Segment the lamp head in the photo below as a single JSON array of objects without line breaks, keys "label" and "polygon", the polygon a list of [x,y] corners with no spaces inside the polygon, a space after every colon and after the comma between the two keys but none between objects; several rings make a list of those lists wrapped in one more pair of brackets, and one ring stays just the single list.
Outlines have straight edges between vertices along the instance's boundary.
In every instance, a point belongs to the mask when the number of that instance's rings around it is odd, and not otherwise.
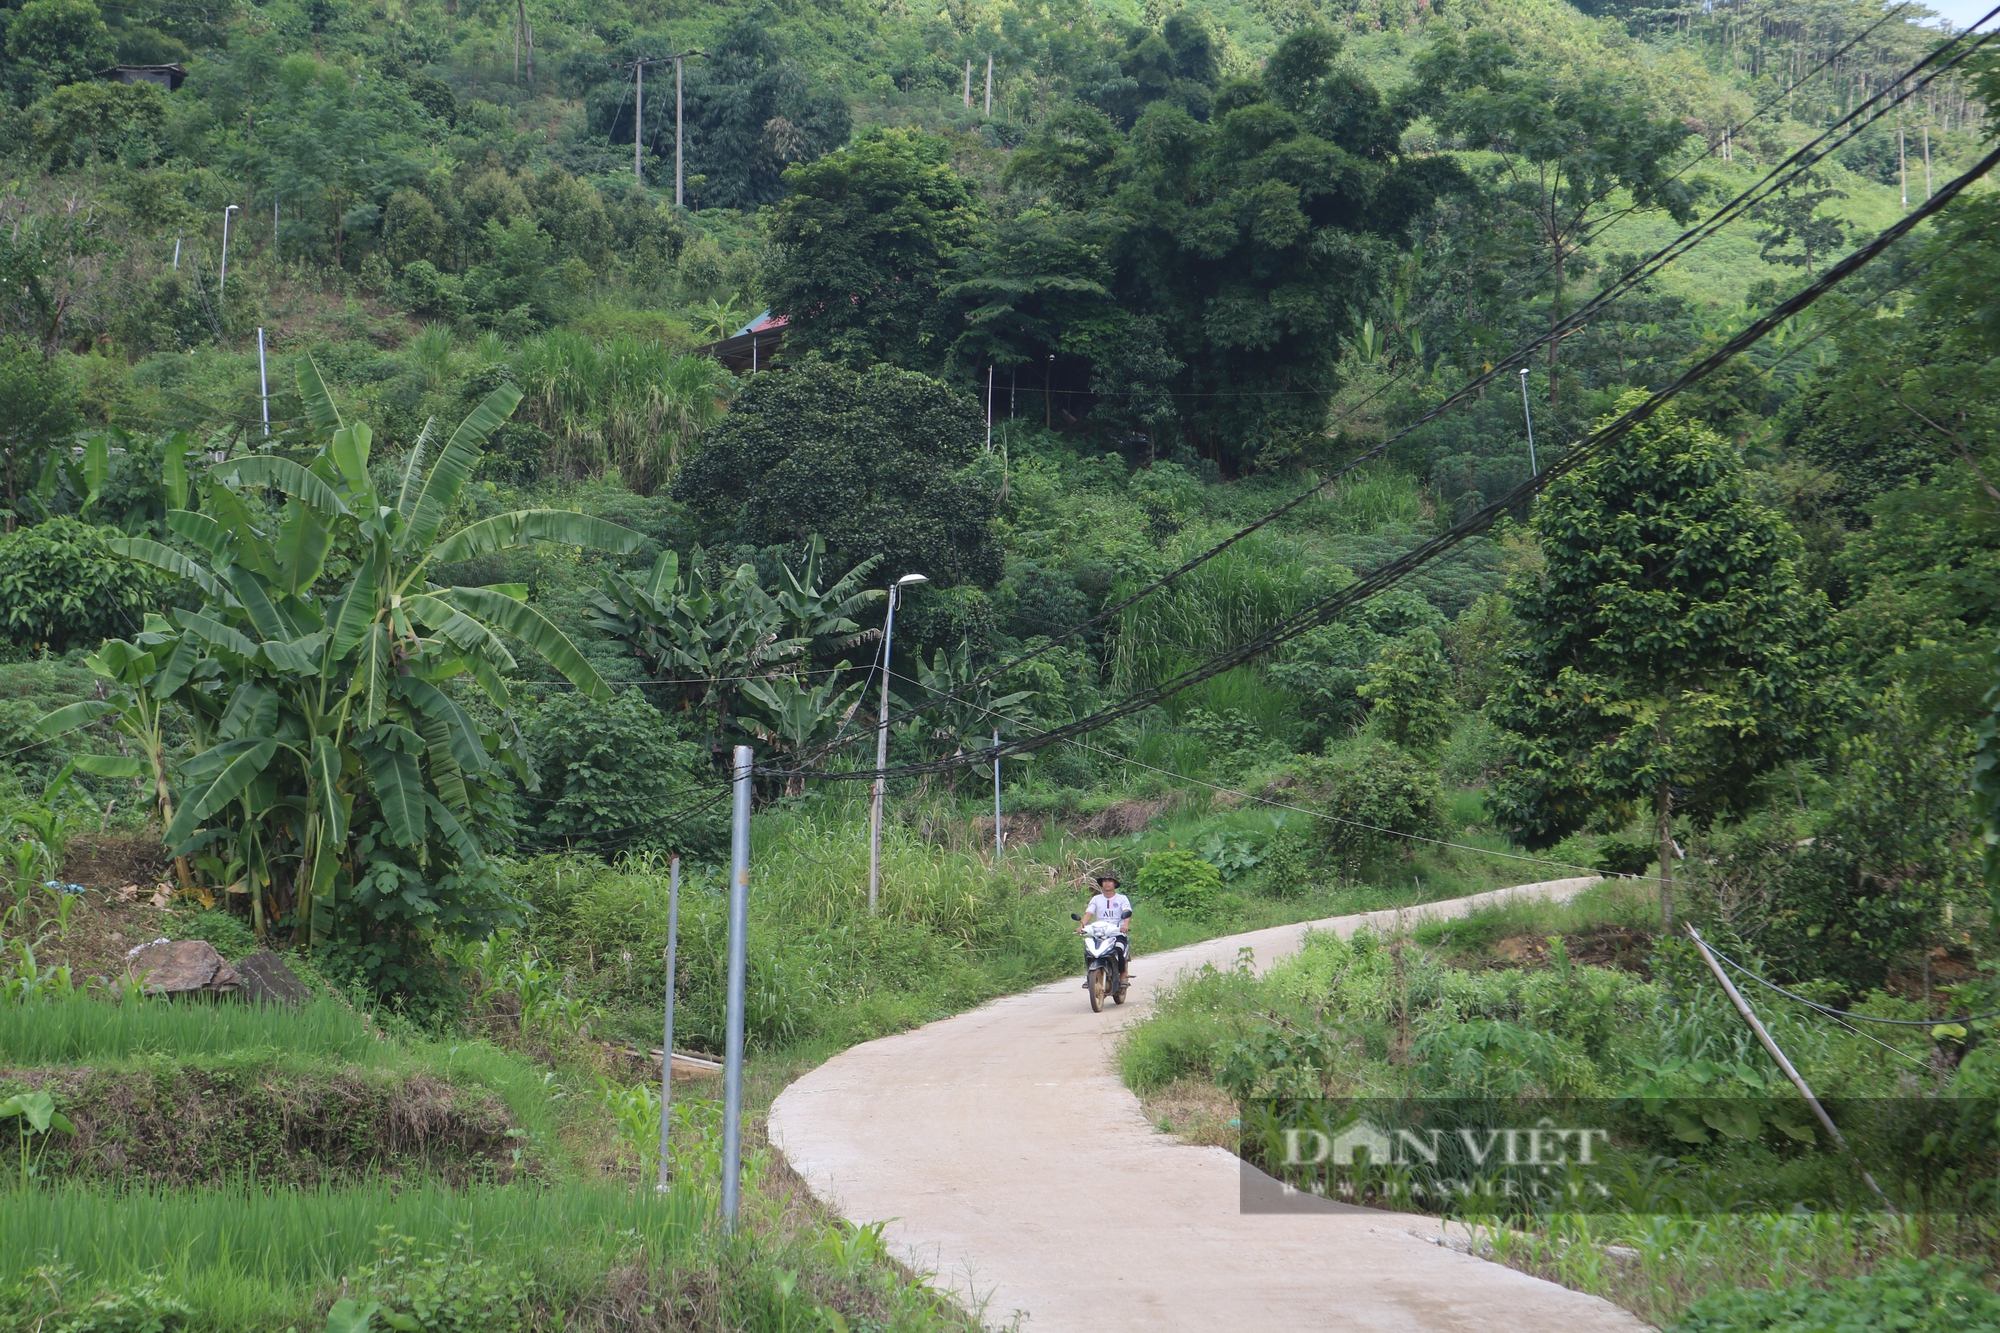
[{"label": "lamp head", "polygon": [[895,586],[902,587],[926,583],[929,581],[926,575],[919,573],[913,573],[900,577]]},{"label": "lamp head", "polygon": [[240,206],[232,204],[225,207],[225,214],[239,210]]},{"label": "lamp head", "polygon": [[1530,373],[1528,367],[1522,367],[1518,373],[1525,379]]}]

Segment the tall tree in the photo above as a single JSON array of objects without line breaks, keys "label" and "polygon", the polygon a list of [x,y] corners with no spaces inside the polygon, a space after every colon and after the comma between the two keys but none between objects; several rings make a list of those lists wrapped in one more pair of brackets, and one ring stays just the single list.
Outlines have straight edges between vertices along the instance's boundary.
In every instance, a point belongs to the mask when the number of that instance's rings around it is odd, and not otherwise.
[{"label": "tall tree", "polygon": [[[1568,271],[1580,251],[1611,215],[1615,195],[1623,190],[1633,211],[1663,209],[1678,222],[1692,217],[1694,189],[1670,171],[1671,161],[1691,132],[1678,118],[1653,118],[1642,98],[1624,92],[1600,76],[1575,80],[1517,69],[1515,53],[1495,34],[1481,32],[1462,44],[1449,34],[1441,35],[1418,60],[1410,105],[1427,110],[1440,130],[1463,137],[1467,147],[1494,152],[1491,187],[1517,204],[1531,220],[1547,270],[1551,334],[1566,315]],[[1561,338],[1552,336],[1547,353],[1550,404],[1557,407]]]},{"label": "tall tree", "polygon": [[957,274],[965,251],[978,233],[982,217],[975,189],[950,167],[944,140],[917,131],[877,129],[844,150],[785,172],[792,194],[770,214],[769,233],[783,255],[772,278],[773,308],[789,317],[788,352],[818,352],[860,369],[879,362],[908,367],[934,367],[942,363],[954,332],[942,320],[941,292]]},{"label": "tall tree", "polygon": [[[1258,79],[1231,82],[1217,92],[1206,124],[1169,99],[1156,100],[1140,114],[1129,136],[1085,110],[1054,118],[1010,164],[1009,179],[1046,192],[1051,201],[1082,211],[1099,208],[1120,309],[1153,318],[1162,343],[1151,359],[1174,370],[1180,433],[1231,471],[1291,459],[1300,441],[1323,433],[1327,403],[1338,386],[1342,339],[1352,336],[1415,219],[1431,208],[1440,193],[1467,183],[1458,168],[1444,157],[1404,158],[1398,140],[1409,115],[1385,102],[1367,80],[1340,63],[1341,38],[1329,29],[1314,26],[1288,36]],[[1113,388],[1118,378],[1104,371],[1127,351],[1122,345],[1094,364],[1096,382]]]},{"label": "tall tree", "polygon": [[824,536],[827,568],[846,569],[876,555],[888,579],[919,571],[938,584],[991,584],[1000,574],[1001,553],[990,529],[995,504],[991,486],[968,470],[978,457],[984,434],[980,409],[972,397],[927,377],[882,366],[861,374],[824,361],[809,360],[782,374],[755,377],[705,445],[687,459],[672,486],[673,497],[688,504],[711,538],[755,545],[807,545],[815,533]]},{"label": "tall tree", "polygon": [[1757,778],[1813,746],[1821,734],[1826,599],[1802,587],[1796,569],[1799,540],[1780,514],[1753,498],[1739,459],[1726,440],[1668,409],[1549,488],[1532,521],[1545,563],[1512,589],[1525,643],[1490,716],[1508,733],[1512,762],[1487,798],[1496,815],[1531,847],[1548,846],[1598,816],[1616,827],[1648,807],[1659,848],[1662,911],[1671,925],[1675,815],[1686,815],[1698,828],[1745,811]]}]

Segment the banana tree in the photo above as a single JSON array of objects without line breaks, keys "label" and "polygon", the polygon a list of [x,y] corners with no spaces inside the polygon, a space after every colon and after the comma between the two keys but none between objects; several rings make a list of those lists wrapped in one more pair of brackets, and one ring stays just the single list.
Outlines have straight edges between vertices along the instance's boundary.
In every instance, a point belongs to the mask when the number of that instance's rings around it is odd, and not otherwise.
[{"label": "banana tree", "polygon": [[880,637],[877,629],[862,630],[853,618],[869,605],[887,596],[883,589],[864,586],[864,580],[882,558],[874,555],[857,564],[825,591],[818,587],[825,547],[824,539],[815,533],[810,538],[803,572],[782,566],[788,587],[779,590],[773,599],[785,617],[792,636],[810,642],[815,652],[841,651]]},{"label": "banana tree", "polygon": [[710,712],[718,728],[730,719],[734,700],[744,682],[757,676],[788,674],[811,640],[786,634],[785,613],[758,583],[753,565],[744,564],[711,589],[700,571],[702,552],[697,547],[684,570],[678,552],[663,551],[643,582],[615,572],[592,598],[597,611],[593,626],[625,641],[656,676],[686,682],[679,691],[684,709]]},{"label": "banana tree", "polygon": [[[861,701],[862,680],[842,688],[840,673],[850,665],[844,661],[816,686],[791,677],[749,680],[743,683],[742,696],[758,711],[758,716],[738,717],[737,725],[770,747],[780,758],[793,761],[832,737],[839,728],[848,724]],[[796,773],[787,782],[787,795],[800,795],[804,789],[804,778]]]},{"label": "banana tree", "polygon": [[[980,681],[981,671],[973,664],[969,641],[962,640],[955,651],[937,650],[931,663],[925,664],[920,654],[915,657],[919,688],[915,714],[907,728],[933,757],[946,757],[988,747],[993,730],[1010,737],[1032,722],[1033,715],[1027,704],[1035,692],[1022,690],[996,695],[991,682]],[[949,781],[955,790],[960,770],[953,769]]]},{"label": "banana tree", "polygon": [[[39,724],[51,736],[104,717],[138,743],[144,757],[89,768],[113,776],[152,777],[169,852],[181,858],[220,841],[230,844],[260,933],[286,911],[301,944],[334,937],[399,948],[438,931],[476,934],[505,917],[508,900],[484,853],[480,833],[501,823],[505,768],[532,780],[509,739],[476,724],[454,693],[469,680],[503,710],[510,702],[504,675],[516,665],[504,635],[525,643],[582,690],[603,699],[610,690],[566,636],[513,586],[440,586],[432,571],[512,547],[547,540],[629,553],[643,541],[639,533],[570,511],[531,510],[495,515],[438,537],[487,438],[521,398],[511,384],[493,391],[436,450],[433,422],[412,445],[396,486],[379,492],[369,470],[371,429],[342,419],[310,357],[300,357],[296,377],[318,447],[304,460],[263,452],[229,459],[208,468],[198,509],[173,508],[166,524],[197,556],[142,537],[114,541],[114,550],[189,580],[204,596],[199,608],[150,617],[135,642],[111,641],[90,663],[112,686],[107,703],[57,710]],[[167,758],[167,716],[186,728],[191,755],[174,770]]]}]

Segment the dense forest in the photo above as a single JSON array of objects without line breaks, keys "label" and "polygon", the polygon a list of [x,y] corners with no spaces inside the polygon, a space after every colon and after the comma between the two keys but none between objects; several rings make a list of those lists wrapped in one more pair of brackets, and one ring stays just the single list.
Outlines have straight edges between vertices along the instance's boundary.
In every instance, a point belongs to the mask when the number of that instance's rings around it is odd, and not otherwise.
[{"label": "dense forest", "polygon": [[[1849,275],[1835,267],[1987,160],[2000,53],[1918,9],[1847,0],[1671,4],[1549,0],[952,0],[931,16],[891,3],[553,4],[546,0],[9,0],[0,14],[0,807],[13,868],[0,1001],[0,1093],[41,1047],[7,1048],[5,1004],[106,1002],[128,935],[280,950],[326,999],[378,1014],[422,1078],[451,1034],[481,1033],[638,1117],[606,1154],[644,1171],[646,1096],[598,1068],[590,1034],[658,1043],[663,857],[688,858],[683,1039],[719,1050],[725,764],[734,744],[756,749],[761,865],[750,1035],[781,1066],[1061,973],[1071,960],[1050,895],[1109,865],[1166,912],[1145,943],[1595,871],[1644,889],[1602,909],[1644,944],[1617,993],[1642,1049],[1591,1045],[1592,1089],[1708,1087],[1706,1046],[1662,1054],[1704,980],[1684,926],[1812,1002],[1915,1024],[1901,1076],[1872,1050],[1812,1046],[1847,1094],[2000,1095],[1986,1012],[2000,1007],[2000,195],[1982,178]],[[1269,1091],[1302,1056],[1252,1017],[1328,1023],[1346,991],[1182,996],[1127,1058],[1133,1086]],[[1990,1230],[1964,1218],[1921,1242],[1876,1229],[1800,1282],[1994,1257]],[[892,717],[884,914],[866,914],[866,785],[883,698]],[[915,1328],[936,1311],[885,1263],[812,1298]],[[1691,1262],[1632,1307],[1700,1329],[1779,1327],[1687,1305],[1717,1283]],[[94,864],[129,895],[74,939],[64,886]],[[1322,1082],[1431,1087],[1405,1042]],[[0,1229],[0,1329],[28,1296],[30,1237]],[[338,1274],[320,1274],[231,1326],[280,1326]],[[1776,311],[1771,333],[1655,405],[1650,399]],[[520,1310],[583,1309],[590,1292],[543,1274]],[[1568,1032],[1512,994],[1480,1001],[1495,1024]],[[1528,1037],[1477,1054],[1549,1084]],[[779,1315],[725,1302],[697,1319],[774,1328]],[[1404,996],[1403,1028],[1458,1025]],[[1526,965],[1443,954],[1446,971]],[[409,1305],[377,1262],[384,1311]]]}]

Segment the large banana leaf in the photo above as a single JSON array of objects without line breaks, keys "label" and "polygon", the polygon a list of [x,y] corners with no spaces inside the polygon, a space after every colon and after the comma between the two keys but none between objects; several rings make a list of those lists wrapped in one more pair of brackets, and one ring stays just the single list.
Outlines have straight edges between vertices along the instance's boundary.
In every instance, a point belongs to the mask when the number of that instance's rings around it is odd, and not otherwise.
[{"label": "large banana leaf", "polygon": [[37,732],[44,736],[60,735],[87,725],[120,710],[116,704],[92,700],[86,700],[59,708],[40,718],[35,725]]},{"label": "large banana leaf", "polygon": [[525,642],[580,689],[593,698],[606,701],[612,696],[608,686],[562,631],[532,606],[485,588],[455,587],[440,596],[476,618],[494,624]]},{"label": "large banana leaf", "polygon": [[78,770],[95,775],[115,779],[138,779],[148,776],[149,771],[144,760],[134,756],[88,754],[77,757],[73,762]]},{"label": "large banana leaf", "polygon": [[332,620],[333,630],[325,661],[329,672],[358,645],[377,615],[382,559],[372,551],[356,571],[340,601]]},{"label": "large banana leaf", "polygon": [[371,449],[372,433],[366,424],[358,423],[335,432],[329,447],[329,452],[341,476],[354,492],[372,492],[367,467]]},{"label": "large banana leaf", "polygon": [[639,548],[647,540],[642,534],[610,522],[571,511],[553,510],[524,510],[492,516],[461,529],[435,549],[430,558],[431,563],[453,563],[540,540],[598,548],[625,555]]},{"label": "large banana leaf", "polygon": [[297,500],[287,502],[274,553],[283,576],[280,586],[283,593],[296,596],[309,590],[319,577],[333,539],[333,531],[322,514]]},{"label": "large banana leaf", "polygon": [[479,457],[484,439],[510,416],[522,397],[520,389],[505,383],[487,396],[458,426],[433,467],[417,500],[399,544],[401,550],[414,553],[429,546]]},{"label": "large banana leaf", "polygon": [[310,354],[300,355],[295,364],[295,375],[299,391],[306,409],[308,420],[315,429],[323,430],[338,429],[343,424],[339,413],[316,365]]},{"label": "large banana leaf", "polygon": [[198,612],[176,611],[176,617],[184,628],[216,647],[245,658],[255,657],[258,645],[239,631]]},{"label": "large banana leaf", "polygon": [[389,684],[393,670],[393,645],[386,628],[379,623],[372,623],[361,641],[361,657],[355,673],[362,695],[362,725],[371,726],[380,721],[388,708]]},{"label": "large banana leaf", "polygon": [[169,848],[175,848],[187,840],[204,821],[220,811],[247,788],[264,770],[278,750],[277,740],[268,738],[256,739],[246,738],[217,745],[218,758],[227,758],[227,763],[211,778],[191,791],[163,837]]},{"label": "large banana leaf", "polygon": [[473,663],[487,663],[509,671],[517,664],[504,643],[489,627],[431,594],[418,594],[407,599],[404,606],[423,624],[470,656]]},{"label": "large banana leaf", "polygon": [[346,813],[338,787],[343,767],[338,745],[328,735],[314,738],[310,762],[310,770],[323,824],[323,837],[337,848],[346,842]]},{"label": "large banana leaf", "polygon": [[212,598],[220,596],[219,585],[209,572],[185,555],[148,538],[109,538],[105,545],[114,553],[189,580],[193,582]]},{"label": "large banana leaf", "polygon": [[378,743],[365,743],[359,747],[370,772],[377,802],[393,840],[405,846],[415,847],[422,842],[426,831],[424,794],[417,760],[413,754]]},{"label": "large banana leaf", "polygon": [[349,511],[333,488],[306,468],[290,459],[274,455],[255,455],[230,460],[214,465],[210,475],[226,481],[232,478],[244,485],[259,485],[273,487],[328,516],[346,515]]},{"label": "large banana leaf", "polygon": [[[444,730],[445,742],[455,762],[468,772],[481,774],[491,767],[491,762],[478,738],[479,734],[471,719],[454,699],[430,682],[414,675],[395,678],[394,691],[423,717],[436,720]],[[430,732],[424,731],[427,744],[435,745]]]}]

